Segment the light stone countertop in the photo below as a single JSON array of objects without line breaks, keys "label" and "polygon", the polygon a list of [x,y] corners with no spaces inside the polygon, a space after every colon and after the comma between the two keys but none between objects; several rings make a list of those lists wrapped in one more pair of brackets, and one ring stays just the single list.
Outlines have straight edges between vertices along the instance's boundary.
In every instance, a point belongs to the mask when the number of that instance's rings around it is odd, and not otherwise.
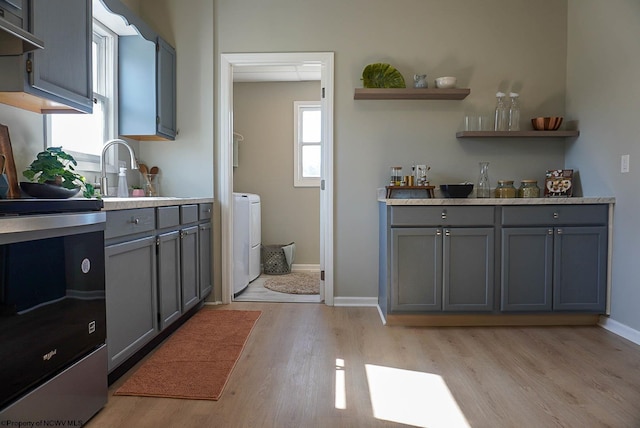
[{"label": "light stone countertop", "polygon": [[155,207],[190,204],[211,203],[215,202],[213,198],[193,197],[132,197],[128,198],[106,197],[102,199],[104,206],[103,211]]},{"label": "light stone countertop", "polygon": [[386,199],[386,191],[384,188],[378,189],[378,202],[382,202],[387,205],[400,206],[410,206],[431,205],[435,206],[442,205],[543,205],[599,204],[615,204],[615,197],[582,197],[560,198],[547,198],[543,197],[537,198],[477,198],[473,197],[463,198],[445,198],[439,197],[437,192],[435,198],[396,198]]}]

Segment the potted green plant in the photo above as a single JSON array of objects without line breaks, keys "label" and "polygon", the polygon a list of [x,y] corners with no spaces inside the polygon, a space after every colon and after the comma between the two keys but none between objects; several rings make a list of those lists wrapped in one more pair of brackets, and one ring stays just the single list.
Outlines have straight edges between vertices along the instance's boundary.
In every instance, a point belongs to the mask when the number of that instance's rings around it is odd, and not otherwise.
[{"label": "potted green plant", "polygon": [[20,183],[21,187],[24,191],[32,196],[39,197],[47,197],[48,193],[53,198],[61,198],[73,196],[81,189],[85,198],[91,198],[96,196],[94,186],[86,181],[84,177],[76,172],[74,167],[77,166],[77,161],[69,154],[63,151],[61,147],[50,147],[43,151],[37,154],[36,158],[23,173],[24,177],[31,181],[40,185],[36,187],[28,185],[34,183]]}]

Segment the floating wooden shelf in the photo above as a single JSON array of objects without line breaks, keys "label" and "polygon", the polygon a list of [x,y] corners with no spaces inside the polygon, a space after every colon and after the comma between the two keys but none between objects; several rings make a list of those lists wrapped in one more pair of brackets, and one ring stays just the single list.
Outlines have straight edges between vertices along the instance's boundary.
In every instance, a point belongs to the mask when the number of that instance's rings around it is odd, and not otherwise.
[{"label": "floating wooden shelf", "polygon": [[580,131],[576,130],[543,131],[533,130],[527,131],[461,131],[456,133],[456,138],[543,138],[556,137],[554,138],[563,137],[576,137],[580,135]]},{"label": "floating wooden shelf", "polygon": [[461,100],[467,97],[470,93],[470,89],[466,88],[454,88],[450,89],[430,88],[423,88],[419,89],[411,88],[355,88],[354,99],[359,100],[384,100],[395,99],[418,100]]}]

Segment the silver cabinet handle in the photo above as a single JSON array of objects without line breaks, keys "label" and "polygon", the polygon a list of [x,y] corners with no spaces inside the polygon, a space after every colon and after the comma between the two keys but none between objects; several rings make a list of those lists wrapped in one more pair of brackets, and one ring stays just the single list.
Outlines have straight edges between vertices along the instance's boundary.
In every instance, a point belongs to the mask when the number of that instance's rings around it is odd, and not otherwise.
[{"label": "silver cabinet handle", "polygon": [[557,230],[557,234],[559,235],[563,234],[563,230],[560,228],[558,229]]},{"label": "silver cabinet handle", "polygon": [[548,229],[548,235],[553,235],[553,229]]},{"label": "silver cabinet handle", "polygon": [[436,236],[440,236],[442,235],[442,231],[439,229],[437,229],[436,232]]},{"label": "silver cabinet handle", "polygon": [[445,210],[443,210],[441,214],[441,218],[444,219],[448,218],[447,217],[447,214]]},{"label": "silver cabinet handle", "polygon": [[553,214],[553,218],[556,219],[560,218],[559,217],[559,213],[555,212]]},{"label": "silver cabinet handle", "polygon": [[140,221],[139,218],[133,218],[131,221],[132,224],[137,225],[141,222]]},{"label": "silver cabinet handle", "polygon": [[445,229],[445,236],[450,236],[451,234],[449,229]]}]

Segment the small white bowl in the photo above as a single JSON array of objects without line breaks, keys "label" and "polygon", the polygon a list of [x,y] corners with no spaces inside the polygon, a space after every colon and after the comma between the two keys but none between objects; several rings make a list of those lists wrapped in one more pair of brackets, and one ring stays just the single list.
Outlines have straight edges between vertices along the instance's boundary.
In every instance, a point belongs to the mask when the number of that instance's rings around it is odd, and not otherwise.
[{"label": "small white bowl", "polygon": [[444,76],[446,77],[440,77],[435,79],[435,83],[437,88],[455,88],[457,81],[456,77],[448,76]]}]

